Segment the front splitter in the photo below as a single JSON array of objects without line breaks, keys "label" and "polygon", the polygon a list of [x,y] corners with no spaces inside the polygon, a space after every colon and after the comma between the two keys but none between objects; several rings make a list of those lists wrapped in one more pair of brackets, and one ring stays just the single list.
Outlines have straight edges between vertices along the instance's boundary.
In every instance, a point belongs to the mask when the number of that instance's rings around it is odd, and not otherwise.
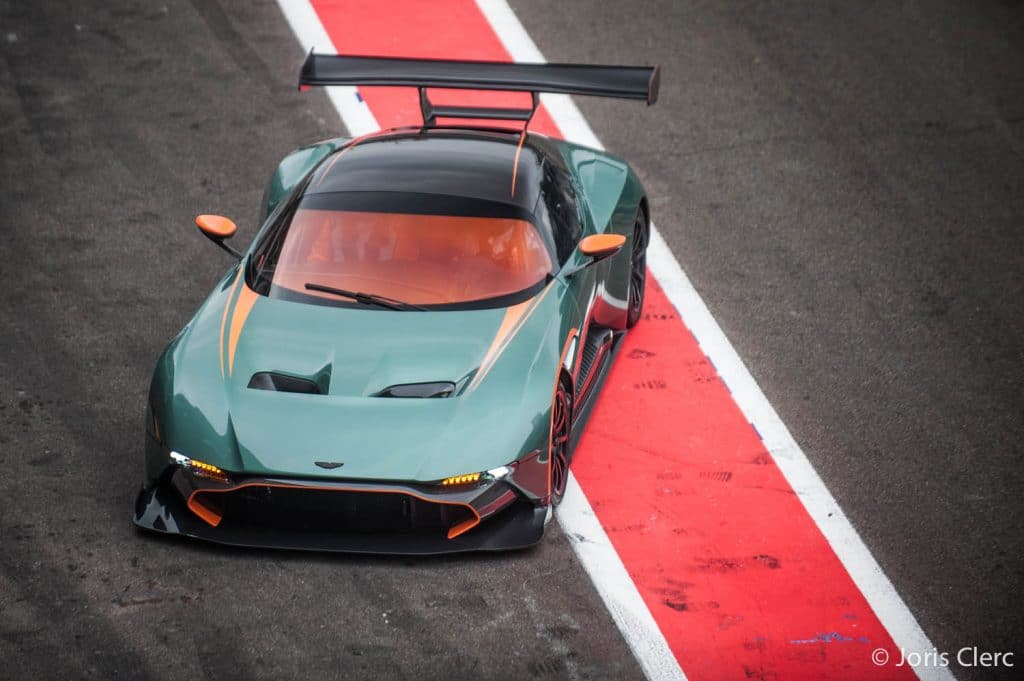
[{"label": "front splitter", "polygon": [[443,533],[407,533],[403,532],[373,533],[348,531],[344,528],[329,532],[295,532],[251,526],[213,527],[193,514],[174,490],[157,486],[141,490],[136,502],[134,523],[142,529],[168,535],[178,535],[220,544],[244,547],[368,554],[430,555],[482,551],[501,551],[527,548],[537,543],[543,535],[547,507],[535,505],[520,499],[464,534],[450,539]]}]

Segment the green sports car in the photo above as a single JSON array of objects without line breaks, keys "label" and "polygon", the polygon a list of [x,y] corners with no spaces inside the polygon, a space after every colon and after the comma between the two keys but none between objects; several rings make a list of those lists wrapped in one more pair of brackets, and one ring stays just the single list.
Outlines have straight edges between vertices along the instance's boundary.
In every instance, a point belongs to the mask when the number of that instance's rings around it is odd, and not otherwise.
[{"label": "green sports car", "polygon": [[[204,234],[237,258],[186,327],[172,340],[157,362],[148,399],[144,484],[135,506],[135,524],[148,530],[243,546],[412,554],[521,548],[536,543],[566,488],[572,450],[623,333],[641,318],[650,212],[642,185],[627,163],[608,154],[515,128],[436,124],[438,118],[530,120],[541,90],[655,100],[657,69],[382,59],[311,54],[302,70],[301,85],[399,84],[420,87],[424,124],[353,139],[332,139],[296,150],[280,163],[266,192],[264,224],[244,254],[226,244],[236,227],[229,219],[205,214],[195,220]],[[434,106],[425,87],[532,91],[534,107],[529,110]]]}]

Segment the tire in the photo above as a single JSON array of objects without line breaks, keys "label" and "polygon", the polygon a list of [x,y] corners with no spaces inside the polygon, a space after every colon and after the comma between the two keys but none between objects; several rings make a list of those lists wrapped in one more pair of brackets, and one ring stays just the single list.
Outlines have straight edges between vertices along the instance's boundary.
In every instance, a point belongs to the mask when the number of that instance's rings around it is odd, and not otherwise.
[{"label": "tire", "polygon": [[646,217],[642,210],[637,213],[634,228],[631,256],[631,264],[629,285],[627,319],[626,328],[631,328],[635,326],[642,316],[644,300],[646,289],[646,253],[649,235]]},{"label": "tire", "polygon": [[551,436],[549,474],[550,498],[550,507],[555,507],[560,503],[564,495],[568,478],[572,415],[572,394],[565,378],[559,380],[552,405]]}]

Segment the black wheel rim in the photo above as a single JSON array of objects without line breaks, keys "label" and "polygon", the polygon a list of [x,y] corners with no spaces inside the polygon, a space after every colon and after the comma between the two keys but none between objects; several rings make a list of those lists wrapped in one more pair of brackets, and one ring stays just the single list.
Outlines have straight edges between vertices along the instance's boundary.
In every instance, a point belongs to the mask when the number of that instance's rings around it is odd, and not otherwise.
[{"label": "black wheel rim", "polygon": [[631,315],[634,319],[638,317],[643,305],[646,277],[646,232],[642,221],[638,219],[634,231],[631,258],[631,268],[629,294],[629,303]]},{"label": "black wheel rim", "polygon": [[551,453],[551,486],[552,504],[557,503],[561,498],[566,488],[568,473],[568,457],[571,426],[569,394],[564,384],[560,383],[553,403]]}]

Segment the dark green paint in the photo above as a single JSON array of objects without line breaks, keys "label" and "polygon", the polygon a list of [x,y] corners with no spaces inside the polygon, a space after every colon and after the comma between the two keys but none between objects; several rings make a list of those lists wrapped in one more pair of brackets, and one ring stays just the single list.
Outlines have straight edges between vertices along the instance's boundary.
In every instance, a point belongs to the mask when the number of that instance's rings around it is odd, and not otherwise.
[{"label": "dark green paint", "polygon": [[[565,367],[560,367],[562,351],[573,329],[585,334],[592,318],[602,325],[624,328],[626,310],[600,303],[590,306],[597,292],[622,302],[628,299],[629,242],[619,254],[567,276],[558,275],[540,295],[540,301],[479,384],[471,382],[506,315],[504,309],[414,312],[315,305],[259,297],[245,321],[230,373],[225,349],[225,377],[221,373],[221,322],[228,305],[223,341],[227,347],[238,289],[229,301],[239,264],[232,267],[156,364],[150,396],[151,408],[162,446],[235,472],[258,475],[383,480],[434,481],[453,475],[491,469],[539,452],[546,458],[552,393],[560,370],[572,374],[577,365],[579,341],[573,343]],[[562,142],[554,142],[572,171],[583,206],[584,235],[609,231],[632,237],[633,222],[643,190],[626,163],[600,152]],[[275,173],[266,192],[266,213],[271,215],[313,166],[347,141],[339,138],[302,148],[287,157]],[[246,388],[251,376],[259,371],[274,371],[309,378],[329,388],[324,396],[281,393]],[[450,380],[458,385],[456,397],[435,399],[399,399],[372,396],[392,384]],[[152,456],[146,462],[150,481],[160,475],[168,463]],[[332,471],[314,466],[317,460],[343,461],[345,466]],[[563,271],[576,265],[572,258]]]}]

